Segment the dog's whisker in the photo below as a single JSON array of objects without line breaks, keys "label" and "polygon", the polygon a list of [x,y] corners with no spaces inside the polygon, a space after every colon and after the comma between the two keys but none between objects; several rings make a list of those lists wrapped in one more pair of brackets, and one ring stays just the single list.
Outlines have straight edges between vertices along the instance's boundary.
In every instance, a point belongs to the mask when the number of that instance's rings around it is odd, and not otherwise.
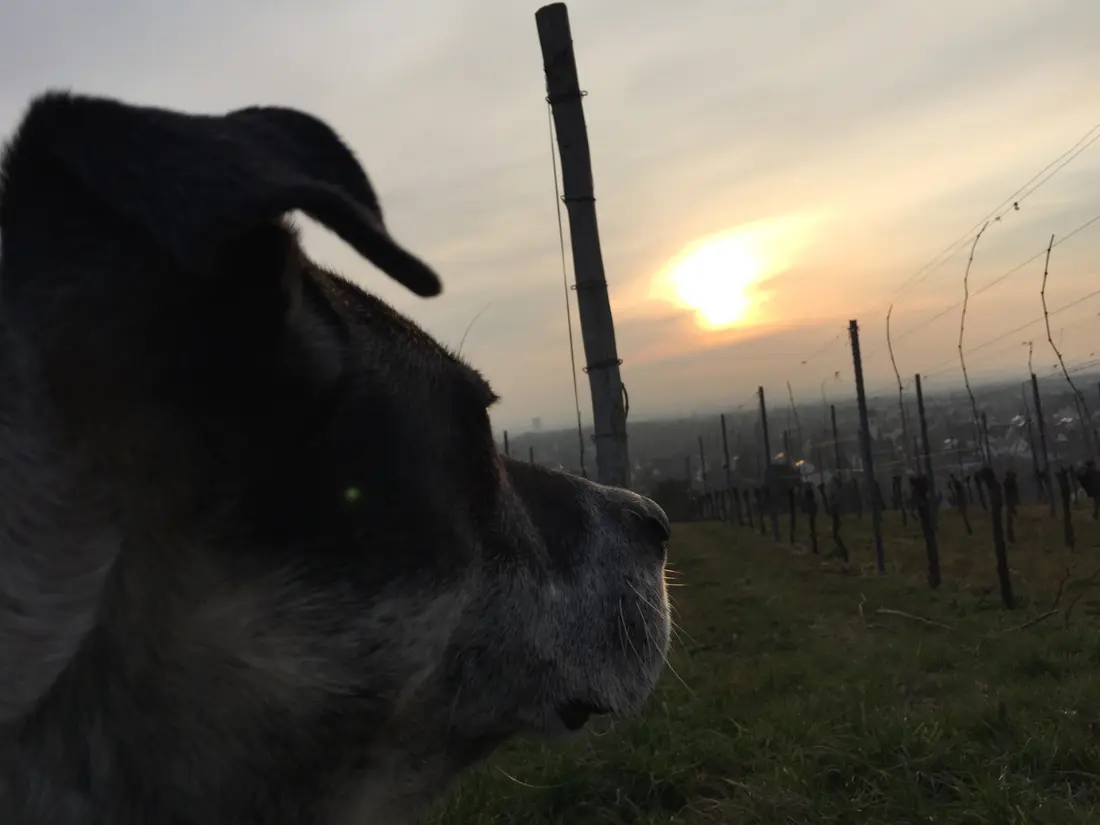
[{"label": "dog's whisker", "polygon": [[625,615],[623,601],[620,597],[618,604],[618,618],[624,636],[631,651],[639,664],[644,664],[644,660],[637,648],[629,631],[628,624]]},{"label": "dog's whisker", "polygon": [[[694,696],[694,692],[680,675],[669,659],[668,653],[666,651],[663,655],[664,664],[685,689]],[[650,606],[652,610],[656,613],[656,609],[636,587],[633,583],[628,581],[627,584],[635,593],[642,602]],[[649,634],[648,626],[646,626],[646,633]],[[673,626],[670,622],[670,628]]]},{"label": "dog's whisker", "polygon": [[[670,633],[676,636],[683,647],[683,642],[681,634],[688,635],[683,629],[681,624],[676,618],[676,613],[678,613],[678,608],[671,602],[669,602],[669,621]],[[664,612],[659,608],[642,593],[635,586],[632,582],[627,582],[637,597],[647,605],[655,614],[659,615]],[[693,644],[695,640],[691,640]]]}]

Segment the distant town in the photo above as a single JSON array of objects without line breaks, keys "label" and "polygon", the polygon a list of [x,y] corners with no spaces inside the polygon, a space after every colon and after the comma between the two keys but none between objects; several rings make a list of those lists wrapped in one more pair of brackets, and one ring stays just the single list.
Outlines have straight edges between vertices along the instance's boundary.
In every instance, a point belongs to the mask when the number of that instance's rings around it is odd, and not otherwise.
[{"label": "distant town", "polygon": [[[784,396],[768,401],[768,448],[766,452],[759,408],[725,411],[725,444],[719,411],[664,419],[627,421],[633,488],[645,494],[667,479],[681,479],[699,492],[758,482],[768,453],[773,462],[790,462],[813,481],[828,482],[834,473],[858,474],[863,466],[858,435],[859,419],[856,401],[847,395],[825,401],[791,405]],[[1076,399],[1064,377],[1058,374],[1037,379],[1042,415],[1036,413],[1031,381],[987,383],[972,387],[980,419],[976,425],[970,399],[964,387],[924,395],[925,419],[934,475],[967,474],[980,465],[986,443],[996,469],[1013,469],[1021,479],[1030,478],[1041,464],[1043,440],[1051,465],[1076,463],[1087,458],[1087,443]],[[876,475],[881,479],[913,473],[925,463],[916,397],[911,386],[904,394],[904,421],[897,394],[868,397],[868,417]],[[507,433],[507,451],[511,457],[595,477],[595,453],[590,426],[583,430],[583,461],[577,428],[545,430],[537,417],[526,432]],[[1100,427],[1100,371],[1072,376],[1087,407],[1089,432]],[[835,410],[836,440],[832,435]],[[505,448],[502,432],[497,437]]]}]

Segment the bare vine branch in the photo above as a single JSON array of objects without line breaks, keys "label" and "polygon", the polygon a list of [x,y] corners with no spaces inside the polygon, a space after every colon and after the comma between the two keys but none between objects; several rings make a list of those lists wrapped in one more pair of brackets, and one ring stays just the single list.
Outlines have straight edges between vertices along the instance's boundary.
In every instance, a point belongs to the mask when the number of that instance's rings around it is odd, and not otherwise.
[{"label": "bare vine branch", "polygon": [[[1075,407],[1080,419],[1083,437],[1090,459],[1096,459],[1090,434],[1091,424],[1090,414],[1084,396],[1076,385],[1066,367],[1062,353],[1056,344],[1052,335],[1045,291],[1049,275],[1049,265],[1055,238],[1052,234],[1046,253],[1040,294],[1048,342],[1056,355],[1063,374],[1074,395]],[[1096,439],[1096,433],[1094,429],[1091,434]]]},{"label": "bare vine branch", "polygon": [[975,431],[977,442],[982,450],[983,458],[987,465],[990,461],[990,457],[985,454],[979,421],[979,416],[974,395],[970,384],[965,361],[963,344],[965,331],[965,326],[969,297],[969,276],[973,262],[977,244],[989,225],[988,220],[975,236],[970,252],[963,279],[964,291],[964,299],[961,313],[958,346],[959,359],[972,411],[972,421]]},{"label": "bare vine branch", "polygon": [[907,463],[919,472],[919,468],[915,466],[913,457],[911,456],[909,446],[910,442],[908,432],[906,411],[904,401],[904,388],[897,365],[892,345],[890,325],[893,306],[891,302],[886,317],[886,333],[888,350],[892,366],[895,373],[898,389],[898,399],[902,430],[903,447]]}]

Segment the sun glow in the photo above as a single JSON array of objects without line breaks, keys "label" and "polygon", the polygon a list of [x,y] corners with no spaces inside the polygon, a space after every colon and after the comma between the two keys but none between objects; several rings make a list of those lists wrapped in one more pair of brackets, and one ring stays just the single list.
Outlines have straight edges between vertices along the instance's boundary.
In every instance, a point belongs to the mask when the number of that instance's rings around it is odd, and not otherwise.
[{"label": "sun glow", "polygon": [[668,275],[669,285],[681,305],[694,311],[702,325],[714,329],[728,327],[748,320],[753,308],[753,299],[747,290],[765,272],[765,265],[742,238],[732,236],[713,240],[705,241],[684,250],[670,265]]},{"label": "sun glow", "polygon": [[792,236],[803,235],[801,221],[791,218],[743,226],[730,232],[701,239],[683,248],[661,271],[653,284],[653,296],[695,313],[696,322],[703,328],[715,330],[758,323],[760,319],[761,302],[767,296],[762,284],[769,278],[788,268]]}]

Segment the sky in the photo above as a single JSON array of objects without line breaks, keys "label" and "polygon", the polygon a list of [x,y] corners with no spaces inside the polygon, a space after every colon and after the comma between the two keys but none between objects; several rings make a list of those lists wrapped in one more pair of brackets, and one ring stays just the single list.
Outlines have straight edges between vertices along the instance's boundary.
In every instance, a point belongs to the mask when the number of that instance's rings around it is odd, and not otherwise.
[{"label": "sky", "polygon": [[[964,351],[972,378],[1027,375],[1027,339],[1033,339],[1035,372],[1049,373],[1055,361],[1043,324],[1040,291],[1046,246],[1055,235],[1046,293],[1053,337],[1071,367],[1090,362],[1100,337],[1100,303],[1098,269],[1100,194],[1100,124],[1100,4],[1084,0],[829,0],[682,0],[572,0],[569,9],[590,140],[603,256],[632,419],[744,405],[759,384],[773,397],[819,398],[851,396],[854,387],[847,323],[858,319],[869,392],[897,391],[884,330],[889,305],[895,358],[904,382],[920,371],[932,389],[957,383],[960,313],[969,244],[985,216],[1084,137],[1080,152],[1033,191],[1016,194],[980,237],[970,272]],[[444,294],[425,301],[395,285],[319,226],[305,226],[309,254],[395,305],[483,371],[503,400],[493,411],[495,427],[523,431],[537,415],[545,428],[575,420],[545,81],[534,14],[538,6],[511,0],[407,0],[403,3],[175,0],[170,4],[129,0],[10,0],[0,8],[0,134],[9,134],[32,95],[56,87],[198,112],[219,112],[255,104],[291,105],[324,118],[347,140],[376,184],[392,233],[438,270]],[[579,368],[584,357],[573,292],[569,292]],[[587,377],[579,374],[583,420],[591,424]]]}]

